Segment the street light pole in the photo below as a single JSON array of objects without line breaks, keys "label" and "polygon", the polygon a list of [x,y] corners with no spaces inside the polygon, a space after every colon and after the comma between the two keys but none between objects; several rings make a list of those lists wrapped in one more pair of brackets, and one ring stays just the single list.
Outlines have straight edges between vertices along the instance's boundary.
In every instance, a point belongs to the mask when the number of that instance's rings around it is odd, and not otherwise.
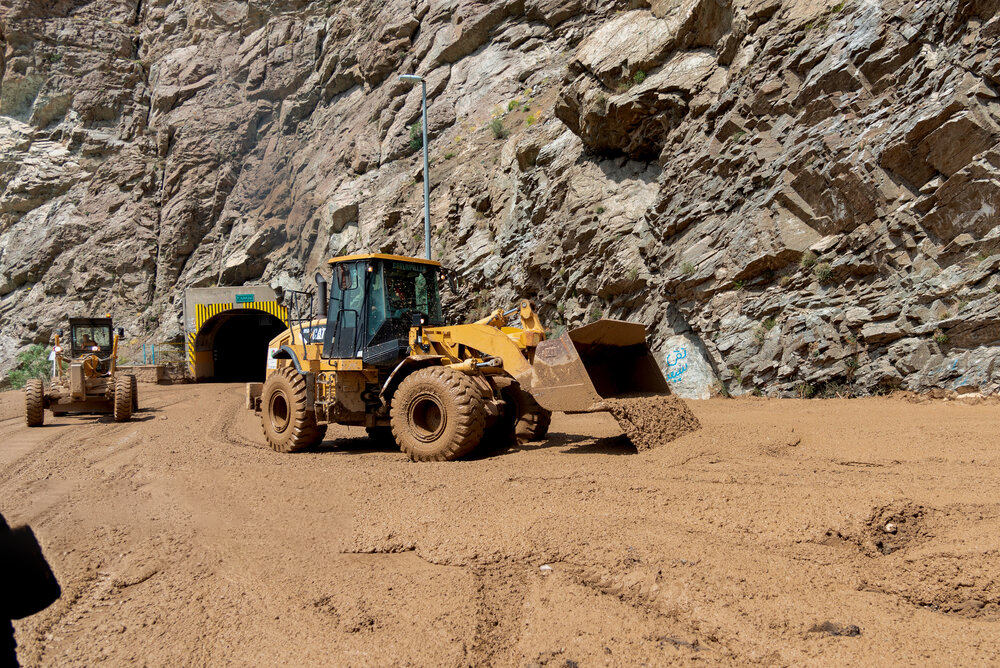
[{"label": "street light pole", "polygon": [[427,105],[427,93],[426,82],[423,77],[416,75],[401,75],[400,79],[413,82],[420,81],[422,88],[422,136],[423,158],[424,204],[424,223],[426,259],[431,260],[430,221],[429,196],[429,173],[428,140]]}]

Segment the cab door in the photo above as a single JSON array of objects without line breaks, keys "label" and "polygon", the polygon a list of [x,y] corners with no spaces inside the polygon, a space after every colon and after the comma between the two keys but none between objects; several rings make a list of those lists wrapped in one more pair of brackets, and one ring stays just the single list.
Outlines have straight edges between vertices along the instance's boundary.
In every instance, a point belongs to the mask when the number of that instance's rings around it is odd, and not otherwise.
[{"label": "cab door", "polygon": [[324,344],[324,357],[342,359],[359,357],[363,348],[362,334],[364,330],[364,315],[366,306],[365,283],[365,263],[361,261],[340,263],[334,265],[331,291],[329,325],[326,330]]}]

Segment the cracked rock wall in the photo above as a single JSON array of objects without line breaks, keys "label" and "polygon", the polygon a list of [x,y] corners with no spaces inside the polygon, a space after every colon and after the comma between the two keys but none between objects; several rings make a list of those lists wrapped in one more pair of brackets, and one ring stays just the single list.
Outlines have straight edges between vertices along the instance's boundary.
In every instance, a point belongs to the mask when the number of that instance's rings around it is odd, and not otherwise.
[{"label": "cracked rock wall", "polygon": [[295,289],[333,254],[360,250],[421,253],[422,169],[409,134],[420,113],[420,90],[398,79],[399,73],[422,73],[428,82],[433,253],[464,276],[462,296],[449,298],[453,314],[465,317],[530,295],[551,327],[571,327],[601,316],[646,322],[665,372],[686,396],[759,391],[770,394],[865,393],[894,388],[993,393],[1000,387],[1000,4],[994,0],[516,0],[254,1],[186,0],[0,0],[0,368],[25,344],[44,341],[67,315],[109,311],[134,334],[161,340],[180,335],[182,288],[262,282]]}]

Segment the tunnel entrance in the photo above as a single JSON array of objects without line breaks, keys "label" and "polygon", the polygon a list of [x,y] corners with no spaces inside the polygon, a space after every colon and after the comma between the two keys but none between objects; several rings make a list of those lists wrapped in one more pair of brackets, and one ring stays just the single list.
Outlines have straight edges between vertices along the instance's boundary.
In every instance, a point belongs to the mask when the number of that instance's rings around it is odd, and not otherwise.
[{"label": "tunnel entrance", "polygon": [[203,324],[195,339],[195,348],[197,359],[195,376],[198,381],[232,382],[258,382],[264,380],[266,371],[268,342],[287,328],[281,319],[263,311],[248,309],[233,309],[215,315]]}]

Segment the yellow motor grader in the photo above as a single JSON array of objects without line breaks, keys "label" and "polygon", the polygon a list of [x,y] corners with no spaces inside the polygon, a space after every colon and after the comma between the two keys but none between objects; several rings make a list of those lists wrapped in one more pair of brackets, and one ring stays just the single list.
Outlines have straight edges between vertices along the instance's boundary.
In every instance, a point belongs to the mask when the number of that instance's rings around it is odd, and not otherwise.
[{"label": "yellow motor grader", "polygon": [[270,342],[266,382],[247,384],[247,408],[260,413],[266,442],[276,451],[291,452],[309,448],[322,440],[328,423],[365,426],[373,438],[391,437],[415,461],[452,460],[471,452],[486,436],[504,442],[542,439],[548,430],[552,411],[591,412],[608,410],[604,400],[633,393],[669,393],[667,384],[648,347],[644,325],[604,319],[549,340],[528,299],[509,310],[498,309],[482,320],[470,324],[444,325],[438,279],[447,277],[454,291],[454,281],[437,261],[382,254],[366,254],[334,258],[329,293],[323,275],[316,275],[319,313],[313,314],[313,293],[286,291],[291,327]]},{"label": "yellow motor grader", "polygon": [[138,408],[137,382],[134,376],[120,373],[116,369],[119,339],[124,334],[122,329],[114,330],[111,318],[69,318],[70,334],[68,341],[63,340],[63,330],[57,330],[54,342],[54,372],[47,392],[41,379],[30,379],[25,388],[26,423],[30,427],[43,426],[45,409],[49,409],[56,417],[71,413],[111,413],[116,422],[128,421]]}]

